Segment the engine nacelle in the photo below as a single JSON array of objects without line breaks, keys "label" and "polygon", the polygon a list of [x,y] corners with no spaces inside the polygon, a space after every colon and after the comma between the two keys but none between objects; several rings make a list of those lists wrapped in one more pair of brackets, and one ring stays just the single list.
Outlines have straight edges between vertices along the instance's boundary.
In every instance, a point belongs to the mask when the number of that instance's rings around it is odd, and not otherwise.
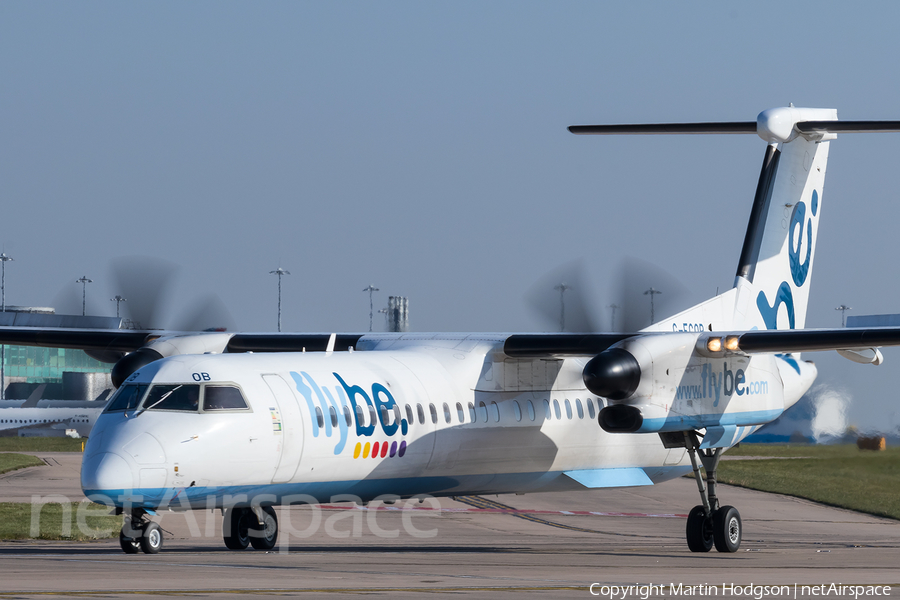
[{"label": "engine nacelle", "polygon": [[136,371],[150,363],[165,357],[186,354],[220,353],[224,351],[232,335],[231,333],[204,333],[196,334],[162,337],[152,341],[136,351],[126,355],[115,364],[111,371],[111,378],[113,385],[117,388]]},{"label": "engine nacelle", "polygon": [[609,433],[646,433],[731,428],[746,428],[769,422],[780,415],[786,407],[785,388],[804,390],[809,386],[808,365],[794,362],[789,365],[786,358],[767,354],[750,356],[734,353],[711,357],[697,352],[698,333],[679,333],[675,334],[648,334],[627,339],[599,354],[584,367],[584,381],[589,390],[609,400],[609,404],[601,410],[597,420],[602,428]]}]

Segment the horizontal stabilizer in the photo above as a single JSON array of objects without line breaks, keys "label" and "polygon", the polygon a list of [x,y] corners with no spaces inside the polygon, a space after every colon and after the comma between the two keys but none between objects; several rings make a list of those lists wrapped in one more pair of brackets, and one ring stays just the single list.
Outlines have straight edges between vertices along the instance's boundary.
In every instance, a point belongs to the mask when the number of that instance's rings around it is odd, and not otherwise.
[{"label": "horizontal stabilizer", "polygon": [[567,128],[571,133],[579,135],[663,135],[670,134],[674,135],[697,134],[757,134],[757,121],[747,121],[745,122],[717,122],[683,123],[637,124],[589,125],[575,125]]},{"label": "horizontal stabilizer", "polygon": [[795,129],[799,132],[805,134],[836,133],[892,132],[900,132],[900,121],[807,121],[795,123]]}]

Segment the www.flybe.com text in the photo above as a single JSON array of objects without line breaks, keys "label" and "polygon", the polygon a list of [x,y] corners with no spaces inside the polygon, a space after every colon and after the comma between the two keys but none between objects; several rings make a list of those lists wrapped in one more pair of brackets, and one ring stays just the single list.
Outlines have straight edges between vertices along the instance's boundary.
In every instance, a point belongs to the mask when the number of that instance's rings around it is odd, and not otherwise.
[{"label": "www.flybe.com text", "polygon": [[744,372],[741,368],[733,372],[725,361],[721,371],[715,372],[712,365],[707,363],[703,365],[700,374],[701,384],[693,385],[682,385],[677,387],[675,399],[696,399],[715,398],[713,406],[717,406],[723,395],[727,397],[735,393],[739,396],[768,394],[768,381],[763,380],[757,381],[748,381]]}]

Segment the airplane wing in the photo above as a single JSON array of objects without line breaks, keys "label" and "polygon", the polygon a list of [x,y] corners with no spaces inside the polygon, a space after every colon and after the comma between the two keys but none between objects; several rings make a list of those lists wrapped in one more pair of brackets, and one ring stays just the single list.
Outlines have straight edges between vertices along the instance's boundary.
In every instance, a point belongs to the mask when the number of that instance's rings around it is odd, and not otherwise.
[{"label": "airplane wing", "polygon": [[[0,327],[0,344],[62,348],[118,352],[132,352],[159,338],[173,336],[203,336],[205,332],[186,332],[151,330],[89,329],[23,327]],[[326,350],[331,334],[263,333],[236,333],[231,335],[225,348],[225,352],[263,352],[322,351]],[[334,350],[345,350],[350,346],[354,346],[363,334],[336,334]]]},{"label": "airplane wing", "polygon": [[[739,331],[731,332],[709,332],[700,336],[708,345],[711,339],[719,342],[721,351],[749,354],[758,353],[786,353],[837,350],[861,350],[900,345],[900,327]],[[599,334],[512,334],[505,340],[504,351],[510,357],[582,356],[599,354],[621,340],[636,336],[663,336],[667,333],[603,333]]]},{"label": "airplane wing", "polygon": [[877,328],[859,328],[784,330],[737,332],[739,351],[746,353],[777,352],[788,353],[792,352],[863,349],[900,345],[900,327],[881,327]]},{"label": "airplane wing", "polygon": [[[737,338],[737,345],[726,349],[745,353],[796,352],[870,348],[900,345],[900,327],[878,327],[874,328],[860,328],[711,332],[705,338]],[[203,335],[196,332],[172,332],[156,330],[131,330],[0,327],[0,343],[4,344],[127,352],[132,352],[161,337],[184,335]],[[504,352],[510,357],[575,356],[594,355],[625,339],[639,335],[667,335],[664,333],[634,333],[509,334],[504,343]],[[225,352],[265,352],[324,351],[332,334],[308,333],[236,333],[231,335],[225,348]],[[336,335],[335,350],[341,350],[355,345],[364,334],[346,333]]]}]

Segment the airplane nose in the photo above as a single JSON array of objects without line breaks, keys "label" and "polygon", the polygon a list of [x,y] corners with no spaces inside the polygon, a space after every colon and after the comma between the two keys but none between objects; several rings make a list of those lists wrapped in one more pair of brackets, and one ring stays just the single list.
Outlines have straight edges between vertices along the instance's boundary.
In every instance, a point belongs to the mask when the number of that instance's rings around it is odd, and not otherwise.
[{"label": "airplane nose", "polygon": [[134,479],[132,470],[128,462],[120,455],[110,452],[106,452],[87,457],[82,465],[81,476],[82,488],[86,495],[93,493],[110,491],[131,490],[134,486]]}]

